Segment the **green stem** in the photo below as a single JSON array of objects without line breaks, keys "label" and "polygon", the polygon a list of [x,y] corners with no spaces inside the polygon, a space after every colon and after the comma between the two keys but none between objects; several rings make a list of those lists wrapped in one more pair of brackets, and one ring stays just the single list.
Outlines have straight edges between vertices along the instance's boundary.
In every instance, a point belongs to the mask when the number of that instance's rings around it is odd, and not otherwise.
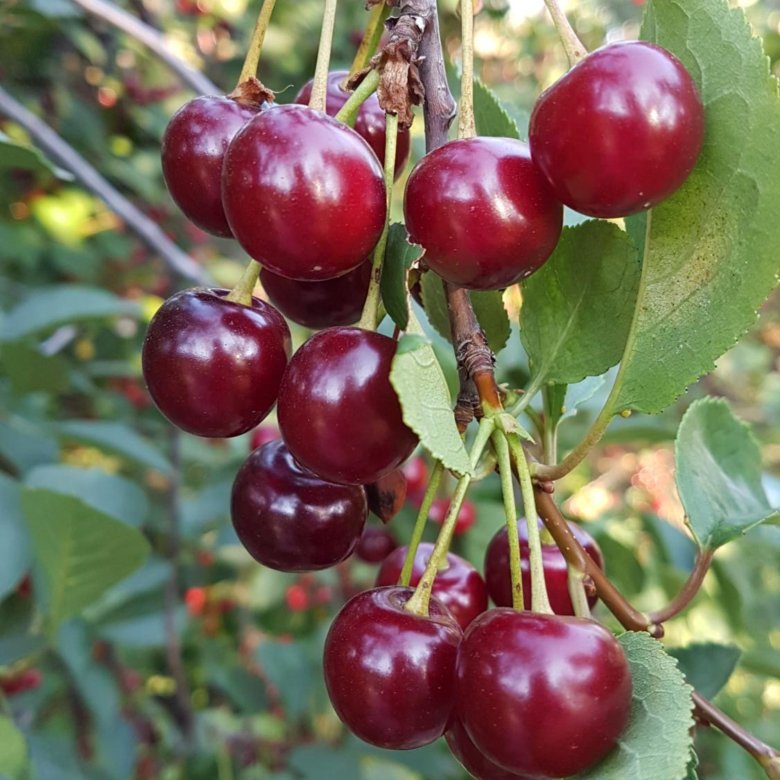
[{"label": "green stem", "polygon": [[587,618],[591,618],[591,612],[584,586],[584,574],[573,566],[567,563],[567,579],[569,595],[574,609],[574,614],[578,617]]},{"label": "green stem", "polygon": [[497,454],[502,490],[507,529],[510,558],[510,570],[512,589],[512,599],[514,610],[524,610],[524,604],[520,554],[520,546],[517,522],[517,512],[514,493],[513,475],[509,448],[504,431],[496,430],[491,437]]},{"label": "green stem", "polygon": [[402,586],[407,587],[410,582],[415,558],[427,521],[429,513],[439,487],[443,471],[443,467],[440,461],[436,461],[419,510],[407,551],[399,582]]},{"label": "green stem", "polygon": [[325,0],[325,5],[318,52],[309,107],[322,112],[326,111],[327,83],[330,63],[337,4],[337,0]]},{"label": "green stem", "polygon": [[357,116],[362,105],[377,89],[380,79],[380,75],[378,71],[372,70],[365,77],[335,116],[336,119],[350,126],[354,126]]},{"label": "green stem", "polygon": [[264,0],[255,25],[246,55],[239,78],[238,83],[240,84],[256,76],[265,36],[276,1],[277,0]]},{"label": "green stem", "polygon": [[384,3],[380,3],[372,10],[362,39],[349,72],[350,77],[367,67],[370,60],[377,48],[385,28],[384,24],[390,13],[391,8]]},{"label": "green stem", "polygon": [[571,67],[573,66],[587,55],[587,50],[577,35],[567,18],[560,4],[560,0],[545,0],[545,3],[556,27]]},{"label": "green stem", "polygon": [[512,416],[517,417],[521,412],[525,411],[528,406],[542,386],[544,381],[544,375],[540,373],[535,376],[528,387],[520,398],[507,410]]},{"label": "green stem", "polygon": [[549,385],[545,385],[542,390],[544,414],[542,435],[543,455],[544,462],[548,464],[555,464],[557,461],[557,425],[552,423],[553,416],[550,402]]},{"label": "green stem", "polygon": [[[460,510],[471,480],[468,474],[459,479],[446,516],[429,560],[414,593],[405,606],[407,611],[420,616],[427,616],[432,588],[436,575],[445,562]],[[472,470],[476,465],[493,432],[495,424],[494,419],[486,417],[482,419],[471,452],[470,459]]]},{"label": "green stem", "polygon": [[525,453],[516,434],[508,434],[507,439],[511,452],[514,457],[524,505],[527,526],[529,550],[529,558],[531,581],[531,606],[533,611],[550,614],[553,612],[549,601],[545,582],[540,533],[532,480]]},{"label": "green stem", "polygon": [[458,137],[462,139],[476,137],[473,84],[474,74],[474,50],[473,46],[474,32],[474,7],[473,0],[460,0],[462,39],[462,62],[461,95],[459,110],[459,120]]},{"label": "green stem", "polygon": [[257,282],[261,270],[261,266],[255,259],[250,261],[238,282],[226,297],[227,300],[247,306],[252,306],[252,294]]},{"label": "green stem", "polygon": [[373,254],[371,277],[362,313],[358,326],[367,330],[375,330],[378,324],[381,299],[381,279],[387,241],[392,200],[398,126],[398,118],[396,114],[386,113],[386,138],[384,168],[384,174],[386,193],[386,216],[384,228]]}]

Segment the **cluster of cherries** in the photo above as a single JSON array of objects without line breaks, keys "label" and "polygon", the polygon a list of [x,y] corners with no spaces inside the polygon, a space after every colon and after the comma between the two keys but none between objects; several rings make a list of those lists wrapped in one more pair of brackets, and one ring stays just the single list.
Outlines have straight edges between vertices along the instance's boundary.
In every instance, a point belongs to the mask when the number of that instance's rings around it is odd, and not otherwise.
[{"label": "cluster of cherries", "polygon": [[[350,325],[360,317],[371,275],[370,255],[384,229],[387,207],[382,163],[385,149],[384,115],[374,95],[361,106],[354,130],[333,118],[350,95],[339,86],[346,74],[334,71],[328,79],[327,113],[308,108],[309,83],[291,105],[275,106],[240,90],[228,97],[202,97],[188,103],[171,119],[162,146],[163,173],[174,200],[195,224],[216,236],[233,237],[262,267],[260,280],[272,304],[219,289],[187,289],[166,301],[152,320],[143,348],[143,373],[152,398],[169,421],[198,436],[231,437],[254,429],[276,404],[281,436],[255,448],[235,476],[230,513],[239,538],[256,561],[283,571],[314,571],[342,562],[357,548],[370,507],[385,520],[391,514],[397,471],[417,445],[389,379],[396,342],[379,333]],[[431,553],[430,544],[418,547],[409,588],[397,585],[407,550],[373,549],[374,560],[384,557],[375,588],[351,598],[334,620],[325,645],[325,680],[335,711],[356,735],[381,748],[410,749],[445,736],[453,753],[477,779],[564,778],[595,764],[613,747],[627,723],[632,695],[628,662],[613,635],[596,622],[574,616],[563,557],[554,545],[544,545],[545,578],[555,615],[532,613],[529,602],[527,532],[520,522],[526,611],[512,610],[507,531],[499,531],[486,552],[486,582],[471,565],[451,553],[435,579],[427,615],[406,608]],[[692,170],[703,143],[703,108],[691,76],[671,53],[648,43],[629,42],[605,47],[589,55],[540,97],[531,116],[529,145],[509,138],[470,138],[450,142],[425,156],[408,176],[403,210],[410,239],[424,247],[423,264],[451,283],[471,289],[501,289],[528,276],[549,258],[560,236],[563,203],[591,217],[621,217],[654,206],[676,190]],[[290,332],[282,315],[316,331],[291,358]],[[409,155],[409,132],[400,132],[394,172],[402,172]],[[591,539],[581,539],[599,566],[602,556]],[[487,611],[488,592],[498,607]]]}]

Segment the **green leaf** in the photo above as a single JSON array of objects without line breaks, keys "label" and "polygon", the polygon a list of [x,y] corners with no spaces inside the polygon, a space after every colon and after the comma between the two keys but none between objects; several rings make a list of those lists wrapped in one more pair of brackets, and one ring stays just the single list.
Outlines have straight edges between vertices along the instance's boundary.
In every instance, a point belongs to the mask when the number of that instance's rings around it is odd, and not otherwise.
[{"label": "green leaf", "polygon": [[712,699],[727,683],[739,660],[741,651],[738,647],[713,643],[699,643],[680,648],[670,648],[667,652],[678,660],[678,664],[689,683],[706,698]]},{"label": "green leaf", "polygon": [[474,79],[474,109],[477,133],[481,136],[506,137],[520,139],[520,134],[516,122],[512,119],[502,105],[500,100],[495,93],[488,88],[480,79]]},{"label": "green leaf", "polygon": [[34,346],[23,342],[11,342],[4,345],[2,351],[2,362],[3,370],[10,380],[13,393],[19,396],[34,392],[59,393],[67,387],[68,379],[68,366],[66,360],[60,355],[47,356]]},{"label": "green leaf", "polygon": [[72,174],[59,167],[43,155],[39,149],[23,144],[15,142],[4,133],[0,131],[0,171],[19,170],[25,170],[37,173],[50,174],[62,180],[71,181],[75,178]]},{"label": "green leaf", "polygon": [[661,644],[645,633],[628,632],[618,638],[629,661],[633,683],[632,708],[629,722],[616,747],[604,760],[589,770],[577,776],[579,780],[678,780],[686,775],[692,741],[690,730],[693,725],[691,691],[676,663],[664,650]]},{"label": "green leaf", "polygon": [[[470,291],[471,302],[480,325],[484,331],[491,349],[496,353],[501,351],[509,339],[511,328],[507,312],[503,304],[503,297],[501,291]],[[451,335],[446,298],[442,281],[434,272],[428,272],[422,275],[421,283],[422,297],[426,314],[430,323],[444,337],[451,342]]]},{"label": "green leaf", "polygon": [[141,565],[149,552],[149,544],[139,532],[112,518],[73,497],[41,489],[25,488],[22,494],[22,507],[26,517],[40,582],[36,590],[36,598],[48,616],[52,631],[66,618],[76,614],[99,597],[108,588],[121,580]]},{"label": "green leaf", "polygon": [[31,560],[28,531],[22,514],[20,500],[20,487],[17,482],[4,474],[0,473],[0,550],[2,550],[3,563],[0,567],[0,600],[14,589],[30,568]]},{"label": "green leaf", "polygon": [[41,488],[76,497],[100,511],[133,527],[139,527],[144,521],[148,512],[148,501],[142,489],[132,482],[122,477],[105,473],[99,469],[80,468],[66,465],[51,464],[33,469],[26,477],[25,484],[32,488]]},{"label": "green leaf", "polygon": [[736,538],[761,522],[778,516],[778,510],[771,507],[761,482],[761,455],[759,447],[748,427],[733,416],[727,403],[723,399],[705,398],[693,403],[682,419],[675,446],[677,487],[691,529],[700,547],[714,549]]},{"label": "green leaf", "polygon": [[17,778],[26,767],[28,757],[27,745],[23,735],[16,727],[12,719],[4,715],[0,715],[0,774],[6,775],[11,778]]},{"label": "green leaf", "polygon": [[656,0],[648,4],[641,37],[663,46],[679,57],[697,82],[706,110],[706,139],[698,165],[681,189],[648,215],[627,219],[631,234],[640,235],[645,227],[643,274],[634,321],[621,366],[619,385],[611,404],[617,412],[627,409],[655,413],[670,405],[695,379],[712,369],[716,360],[755,322],[757,309],[778,281],[777,247],[780,242],[777,214],[780,209],[780,149],[776,135],[780,117],[777,83],[769,74],[769,62],[741,9],[731,9],[727,0]]},{"label": "green leaf", "polygon": [[399,398],[402,408],[404,421],[419,437],[424,447],[447,468],[461,474],[467,474],[471,471],[469,458],[454,419],[451,399],[445,378],[430,344],[424,337],[412,334],[401,337],[391,368],[390,380]]},{"label": "green leaf", "polygon": [[32,334],[53,329],[60,325],[73,322],[122,316],[139,317],[141,313],[140,306],[134,302],[122,299],[101,289],[71,285],[62,285],[55,287],[38,289],[17,306],[7,313],[2,323],[1,341],[13,341]]},{"label": "green leaf", "polygon": [[637,252],[628,235],[613,224],[602,221],[589,221],[575,227],[564,228],[559,243],[549,260],[523,283],[523,305],[520,313],[521,339],[532,364],[534,382],[574,383],[603,373],[619,361],[624,348],[633,313],[640,272]]},{"label": "green leaf", "polygon": [[357,756],[353,753],[324,744],[313,744],[295,748],[289,755],[289,767],[298,773],[302,780],[324,780],[324,778],[341,778],[345,780],[354,780],[361,777],[360,767]]},{"label": "green leaf", "polygon": [[128,458],[143,466],[154,469],[166,474],[171,473],[171,466],[169,462],[151,442],[126,425],[109,421],[89,420],[70,420],[58,424],[56,430],[65,438],[97,446]]},{"label": "green leaf", "polygon": [[419,246],[409,243],[407,233],[403,224],[397,223],[390,225],[380,287],[382,299],[386,310],[398,327],[403,331],[407,328],[409,317],[409,311],[407,281],[407,273],[413,262],[421,256],[422,250]]},{"label": "green leaf", "polygon": [[310,711],[317,681],[317,673],[305,643],[299,642],[292,643],[267,640],[260,644],[256,652],[256,658],[268,680],[277,688],[289,718],[298,719]]}]

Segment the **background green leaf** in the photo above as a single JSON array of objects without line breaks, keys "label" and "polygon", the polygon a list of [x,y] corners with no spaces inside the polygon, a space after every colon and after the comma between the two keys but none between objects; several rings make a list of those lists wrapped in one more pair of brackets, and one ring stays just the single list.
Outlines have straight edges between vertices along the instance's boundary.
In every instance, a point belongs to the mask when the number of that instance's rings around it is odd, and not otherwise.
[{"label": "background green leaf", "polygon": [[4,474],[0,473],[0,549],[2,553],[3,562],[0,568],[0,599],[13,590],[29,570],[31,559],[28,531],[22,513],[20,501],[20,484]]},{"label": "background green leaf", "polygon": [[52,175],[64,181],[72,181],[74,177],[71,173],[59,167],[46,157],[37,148],[18,143],[10,138],[4,133],[0,131],[0,171],[19,170],[24,170]]},{"label": "background green leaf", "polygon": [[520,135],[517,124],[509,115],[496,94],[477,77],[474,81],[474,110],[477,132],[481,136],[505,137],[519,139]]},{"label": "background green leaf", "polygon": [[388,314],[402,331],[407,328],[409,317],[407,281],[407,273],[413,262],[421,256],[422,250],[420,246],[409,243],[405,225],[398,223],[390,225],[380,286],[382,299]]},{"label": "background green leaf", "polygon": [[668,653],[677,659],[679,667],[689,683],[706,698],[711,699],[726,685],[739,660],[741,653],[740,649],[734,646],[709,642],[707,643],[697,643],[678,648],[669,648]]},{"label": "background green leaf", "polygon": [[16,727],[12,719],[4,715],[0,715],[0,773],[14,779],[18,777],[27,765],[27,746],[23,735]]}]

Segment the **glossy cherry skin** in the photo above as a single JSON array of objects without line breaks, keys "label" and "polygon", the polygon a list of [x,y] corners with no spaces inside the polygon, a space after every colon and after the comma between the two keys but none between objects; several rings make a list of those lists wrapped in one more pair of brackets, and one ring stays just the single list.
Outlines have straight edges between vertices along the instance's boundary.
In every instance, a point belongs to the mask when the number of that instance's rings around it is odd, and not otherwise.
[{"label": "glossy cherry skin", "polygon": [[696,163],[704,138],[704,110],[694,82],[680,61],[669,52],[651,43],[631,41],[608,45],[591,53],[540,96],[532,112],[529,135],[533,160],[547,178],[557,198],[570,207],[590,216],[610,218],[625,216],[651,207],[671,195],[686,179]]},{"label": "glossy cherry skin", "polygon": [[196,225],[209,233],[222,237],[233,237],[221,202],[221,181],[223,160],[226,148],[236,133],[257,114],[260,108],[243,105],[228,97],[206,96],[196,98],[182,106],[169,122],[162,139],[161,154],[163,175],[170,194],[183,213]]},{"label": "glossy cherry skin", "polygon": [[[467,532],[474,524],[477,518],[476,508],[472,502],[465,500],[461,506],[456,521],[454,531],[454,535],[458,536]],[[438,525],[442,525],[450,508],[450,500],[445,498],[437,498],[432,502],[429,514],[430,519]]]},{"label": "glossy cherry skin", "polygon": [[574,617],[547,615],[497,608],[483,614],[470,625],[459,650],[457,673],[457,712],[476,747],[489,759],[508,771],[551,778],[569,777],[600,761],[612,748],[628,722],[631,706],[632,682],[627,659],[613,635],[597,622]]},{"label": "glossy cherry skin", "polygon": [[383,172],[378,160],[366,141],[353,130],[323,113],[298,105],[284,105],[260,113],[237,133],[227,150],[223,167],[222,200],[232,232],[247,253],[272,272],[289,278],[307,281],[319,281],[343,275],[359,266],[371,253],[384,227],[386,208]]},{"label": "glossy cherry skin", "polygon": [[443,734],[453,710],[455,695],[455,664],[462,631],[446,608],[431,598],[428,617],[420,617],[405,610],[404,606],[414,591],[408,588],[388,587],[374,589],[358,594],[346,604],[335,618],[325,641],[324,654],[324,675],[329,697],[339,718],[361,739],[379,747],[393,749],[413,749],[432,742]]},{"label": "glossy cherry skin", "polygon": [[286,446],[280,439],[268,443],[255,450],[242,465],[234,481],[231,498],[231,518],[238,537],[249,553],[260,563],[279,571],[307,571],[327,568],[343,560],[351,554],[358,542],[367,518],[367,503],[363,487],[340,485],[324,481],[296,463]]},{"label": "glossy cherry skin", "polygon": [[[358,543],[355,552],[358,557],[365,562],[373,564],[380,563],[399,546],[390,532],[383,528],[372,526],[367,526],[364,530]],[[395,581],[388,583],[381,584],[396,584]]]},{"label": "glossy cherry skin", "polygon": [[452,717],[444,737],[453,755],[475,780],[538,780],[538,776],[516,774],[503,769],[482,754],[472,741],[458,717]]},{"label": "glossy cherry skin", "polygon": [[[448,568],[440,570],[435,578],[432,593],[452,614],[464,630],[477,616],[485,611],[488,605],[486,585],[480,574],[470,563],[454,553],[447,553]],[[377,575],[376,586],[394,585],[398,583],[406,556],[408,547],[404,546],[391,552],[384,560]],[[434,547],[432,543],[422,542],[417,548],[409,586],[414,587],[419,583]]]},{"label": "glossy cherry skin", "polygon": [[279,397],[278,420],[283,437],[297,460],[315,473],[328,480],[350,484],[365,484],[374,482],[397,467],[410,455],[417,443],[417,437],[403,422],[400,404],[388,377],[397,344],[387,336],[356,328],[329,328],[312,336],[293,356],[284,375]]},{"label": "glossy cherry skin", "polygon": [[562,226],[562,206],[553,196],[548,184],[532,163],[528,146],[515,139],[479,137],[449,142],[423,157],[410,174],[405,193],[404,212],[411,241],[424,247],[426,264],[448,282],[472,289],[487,290],[503,288],[528,276],[546,261],[557,244]]},{"label": "glossy cherry skin", "polygon": [[276,400],[281,379],[290,354],[290,332],[284,319],[273,307],[255,298],[249,307],[225,299],[226,291],[195,288],[180,292],[168,299],[155,314],[148,328],[142,351],[143,375],[152,398],[160,411],[175,425],[192,434],[207,437],[232,437],[253,429],[270,411]]},{"label": "glossy cherry skin", "polygon": [[365,261],[355,269],[337,278],[315,282],[298,281],[281,276],[265,269],[261,271],[260,280],[272,304],[290,320],[309,328],[314,329],[352,324],[360,318],[370,281],[372,264],[370,259]]},{"label": "glossy cherry skin", "polygon": [[[497,606],[512,607],[512,593],[507,529],[504,525],[492,538],[486,550],[484,567],[486,583],[490,597]],[[544,568],[545,582],[551,606],[555,613],[561,615],[575,615],[568,589],[568,568],[565,558],[556,544],[542,544],[542,555]],[[523,598],[525,609],[531,609],[531,594],[530,561],[526,518],[520,518],[517,522],[520,543],[521,569],[523,588]],[[604,565],[603,555],[598,545],[588,532],[573,523],[568,524],[575,537],[594,561],[603,569]],[[588,594],[588,603],[592,609],[598,599],[597,594]]]},{"label": "glossy cherry skin", "polygon": [[[375,92],[362,105],[357,115],[354,127],[355,131],[367,141],[383,165],[384,163],[386,140],[386,117]],[[348,71],[331,71],[328,76],[326,103],[326,113],[332,117],[343,107],[352,93],[341,88],[341,83],[348,76]],[[411,149],[410,130],[399,129],[396,145],[395,176],[398,177],[408,162]],[[296,96],[293,102],[307,105],[311,96],[313,79],[305,84]]]}]

